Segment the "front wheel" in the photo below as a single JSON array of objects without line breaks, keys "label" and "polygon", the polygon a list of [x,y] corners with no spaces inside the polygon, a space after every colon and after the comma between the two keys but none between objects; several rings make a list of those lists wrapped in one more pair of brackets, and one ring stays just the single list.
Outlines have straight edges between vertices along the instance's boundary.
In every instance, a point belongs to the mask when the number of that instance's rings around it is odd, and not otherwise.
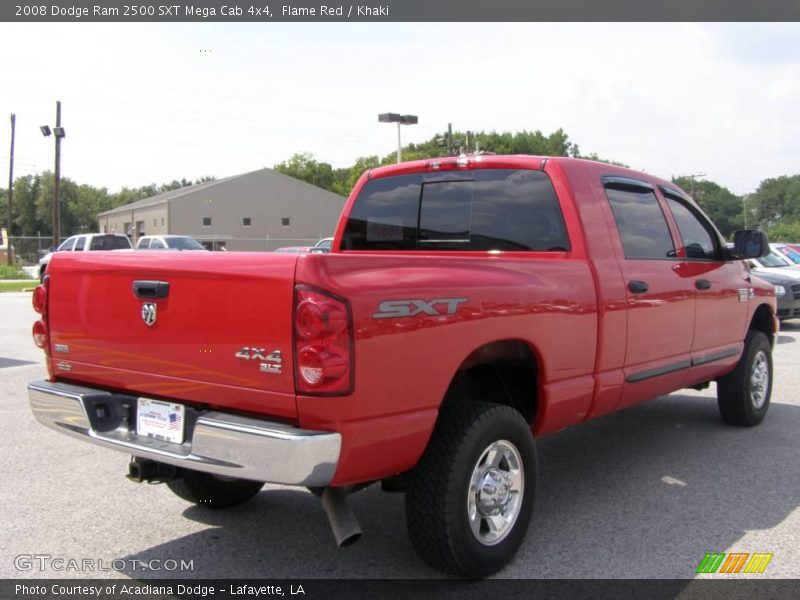
[{"label": "front wheel", "polygon": [[772,388],[773,367],[772,362],[772,348],[765,334],[759,331],[750,330],[747,335],[743,354],[735,370],[718,381],[717,389],[719,410],[723,420],[727,423],[740,426],[754,426],[759,424],[766,415],[769,405]]},{"label": "front wheel", "polygon": [[179,478],[167,481],[167,485],[171,491],[181,498],[199,505],[215,508],[227,508],[241,504],[249,500],[257,494],[263,486],[263,482],[257,482],[229,477],[217,476],[212,474],[189,470],[184,470]]},{"label": "front wheel", "polygon": [[464,401],[443,408],[427,450],[411,476],[406,497],[406,522],[413,545],[422,558],[435,568],[465,577],[480,578],[490,575],[505,566],[513,557],[524,538],[532,513],[537,471],[534,441],[528,424],[520,413],[507,406],[483,402]]}]

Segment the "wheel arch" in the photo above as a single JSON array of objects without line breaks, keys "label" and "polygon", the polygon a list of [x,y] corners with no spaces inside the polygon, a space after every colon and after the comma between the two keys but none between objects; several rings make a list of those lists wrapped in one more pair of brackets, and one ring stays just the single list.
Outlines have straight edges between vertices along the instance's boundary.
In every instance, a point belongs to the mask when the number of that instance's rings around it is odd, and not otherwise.
[{"label": "wheel arch", "polygon": [[760,331],[766,335],[772,346],[774,345],[776,334],[775,316],[771,308],[768,304],[760,304],[754,312],[747,331],[754,330]]},{"label": "wheel arch", "polygon": [[519,339],[503,339],[486,343],[474,349],[463,359],[450,382],[443,403],[447,404],[460,401],[465,397],[478,400],[508,405],[521,413],[529,423],[533,423],[539,408],[540,390],[541,359],[537,351],[529,342]]}]

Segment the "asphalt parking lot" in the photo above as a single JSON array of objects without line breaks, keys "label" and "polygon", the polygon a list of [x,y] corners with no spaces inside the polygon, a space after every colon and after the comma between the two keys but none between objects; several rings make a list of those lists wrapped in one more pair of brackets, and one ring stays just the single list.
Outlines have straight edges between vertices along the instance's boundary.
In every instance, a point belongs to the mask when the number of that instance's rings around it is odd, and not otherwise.
[{"label": "asphalt parking lot", "polygon": [[[534,518],[527,539],[513,563],[496,576],[503,578],[691,578],[706,552],[766,552],[775,555],[764,574],[756,577],[800,578],[800,342],[800,321],[785,322],[775,350],[775,383],[770,412],[762,426],[747,430],[725,426],[719,418],[713,388],[703,392],[683,391],[539,440],[540,477]],[[416,557],[406,534],[402,495],[382,493],[374,486],[354,496],[353,504],[365,534],[354,546],[337,550],[318,499],[303,489],[268,485],[250,504],[224,511],[192,506],[172,495],[164,485],[133,484],[126,479],[128,457],[60,435],[36,424],[28,408],[25,383],[46,376],[42,356],[31,341],[30,328],[35,318],[28,293],[0,294],[0,414],[0,497],[4,516],[0,536],[0,578],[60,577],[323,578],[424,578],[441,576]],[[40,568],[40,559],[19,559],[34,555],[93,561],[95,572]],[[141,570],[141,563],[155,560],[192,561],[192,570]],[[744,574],[717,577],[752,577]]]}]

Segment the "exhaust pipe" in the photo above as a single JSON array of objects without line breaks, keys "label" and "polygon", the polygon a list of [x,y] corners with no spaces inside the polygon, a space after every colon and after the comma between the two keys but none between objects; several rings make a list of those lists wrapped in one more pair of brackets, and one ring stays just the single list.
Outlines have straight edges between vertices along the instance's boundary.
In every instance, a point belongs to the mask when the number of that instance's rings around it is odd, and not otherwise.
[{"label": "exhaust pipe", "polygon": [[349,503],[348,496],[352,490],[349,486],[333,487],[327,486],[322,493],[322,505],[328,517],[332,532],[339,547],[343,547],[353,544],[361,537],[362,531]]}]

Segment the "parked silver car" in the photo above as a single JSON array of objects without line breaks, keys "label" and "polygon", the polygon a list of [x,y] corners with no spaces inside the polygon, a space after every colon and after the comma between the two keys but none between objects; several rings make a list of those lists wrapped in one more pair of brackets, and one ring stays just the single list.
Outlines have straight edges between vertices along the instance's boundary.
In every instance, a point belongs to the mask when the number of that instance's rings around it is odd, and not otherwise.
[{"label": "parked silver car", "polygon": [[[782,320],[800,318],[800,271],[783,264],[776,260],[770,260],[771,255],[758,259],[748,261],[752,274],[774,285],[777,302],[777,317]],[[777,266],[762,266],[765,264],[773,264]]]},{"label": "parked silver car", "polygon": [[54,253],[54,252],[77,251],[95,251],[108,250],[131,249],[132,245],[129,238],[125,234],[107,233],[90,233],[76,235],[69,237],[56,248],[47,253],[39,262],[39,278],[43,279],[48,265]]}]

